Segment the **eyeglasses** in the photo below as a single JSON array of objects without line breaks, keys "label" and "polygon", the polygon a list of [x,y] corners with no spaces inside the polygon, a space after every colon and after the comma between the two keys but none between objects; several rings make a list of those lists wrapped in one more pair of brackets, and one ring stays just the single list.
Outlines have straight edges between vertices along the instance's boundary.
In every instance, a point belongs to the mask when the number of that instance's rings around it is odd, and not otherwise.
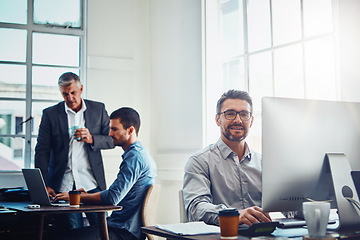
[{"label": "eyeglasses", "polygon": [[218,113],[219,115],[223,113],[226,119],[229,120],[234,120],[237,116],[238,113],[240,118],[243,121],[247,121],[252,117],[252,113],[247,111],[238,111],[240,112],[233,110],[229,110],[222,112]]}]

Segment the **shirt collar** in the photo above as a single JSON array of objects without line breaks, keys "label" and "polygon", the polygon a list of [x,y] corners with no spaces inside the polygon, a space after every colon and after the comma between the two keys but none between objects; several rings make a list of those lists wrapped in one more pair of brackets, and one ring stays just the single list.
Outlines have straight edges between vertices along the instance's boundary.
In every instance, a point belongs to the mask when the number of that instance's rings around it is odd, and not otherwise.
[{"label": "shirt collar", "polygon": [[[223,159],[227,159],[231,154],[237,154],[231,150],[228,146],[228,145],[225,144],[221,138],[218,139],[217,143],[216,143],[220,151],[221,156],[222,154]],[[248,159],[250,162],[251,158],[251,151],[247,143],[245,141],[245,153],[243,159]]]},{"label": "shirt collar", "polygon": [[142,143],[141,145],[140,141],[137,141],[135,142],[128,147],[123,154],[122,157],[124,159],[127,153],[133,149],[138,147],[142,148]]},{"label": "shirt collar", "polygon": [[[65,112],[67,113],[71,112],[70,113],[76,114],[72,109],[68,107],[65,101],[64,102],[65,108]],[[82,99],[81,98],[82,102],[82,108],[78,111],[81,112],[85,111],[87,107],[86,106],[85,101]]]},{"label": "shirt collar", "polygon": [[245,153],[243,159],[248,159],[250,162],[251,158],[251,151],[247,143],[245,141]]}]

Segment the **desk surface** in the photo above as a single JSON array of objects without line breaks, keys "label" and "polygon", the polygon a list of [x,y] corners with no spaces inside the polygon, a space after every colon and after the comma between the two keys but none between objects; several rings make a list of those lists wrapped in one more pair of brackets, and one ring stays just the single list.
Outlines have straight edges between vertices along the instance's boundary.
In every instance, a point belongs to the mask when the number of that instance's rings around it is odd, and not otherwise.
[{"label": "desk surface", "polygon": [[31,209],[27,208],[27,206],[32,203],[24,202],[0,202],[0,205],[4,206],[9,209],[21,212],[28,213],[37,214],[35,213],[44,214],[60,213],[79,212],[98,212],[115,211],[120,210],[123,208],[121,206],[105,205],[82,205],[78,208],[71,207],[67,206],[68,207],[48,206],[41,206],[40,208],[36,209]]},{"label": "desk surface", "polygon": [[[221,240],[220,234],[215,234],[193,235],[179,235],[172,233],[156,228],[156,226],[151,226],[147,227],[142,227],[142,232],[158,236],[172,240],[189,240],[212,239],[217,239]],[[273,239],[277,237],[283,237],[295,240],[303,240],[302,236],[298,236],[299,230],[304,228],[290,228],[288,229],[278,229],[274,231],[288,231],[288,234],[280,234],[280,235],[275,232],[273,236],[266,237],[262,237],[262,239]],[[356,229],[358,230],[340,232],[328,231],[328,237],[332,237],[338,239],[360,239],[360,229]],[[237,240],[238,239],[252,239],[245,236],[238,236]]]},{"label": "desk surface", "polygon": [[4,209],[0,209],[0,214],[5,214],[3,215],[8,214],[12,214],[10,215],[16,214],[16,211],[12,210]]},{"label": "desk surface", "polygon": [[38,220],[36,235],[36,239],[43,239],[43,231],[44,219],[45,215],[50,214],[61,214],[79,212],[93,212],[97,213],[99,221],[99,230],[101,239],[105,240],[109,240],[105,211],[115,211],[123,209],[121,206],[103,205],[82,205],[78,208],[72,207],[44,206],[40,206],[40,208],[32,209],[26,207],[32,203],[26,202],[0,202],[0,204],[10,210],[14,210],[19,213],[28,214],[32,214],[37,216]]},{"label": "desk surface", "polygon": [[[154,226],[150,226],[148,227],[142,227],[142,232],[155,235],[158,236],[169,239],[184,240],[189,240],[208,239],[217,239],[221,240],[221,238],[220,234],[213,234],[193,235],[179,235],[175,234],[159,229]],[[237,240],[238,239],[250,239],[250,238],[243,236],[238,236]]]}]

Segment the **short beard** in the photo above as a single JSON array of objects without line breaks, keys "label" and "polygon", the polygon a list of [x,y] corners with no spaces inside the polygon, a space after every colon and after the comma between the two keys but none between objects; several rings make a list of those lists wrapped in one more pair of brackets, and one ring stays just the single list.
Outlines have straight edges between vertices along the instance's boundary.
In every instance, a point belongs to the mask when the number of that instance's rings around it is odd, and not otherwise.
[{"label": "short beard", "polygon": [[244,132],[244,136],[243,134],[240,138],[233,138],[235,137],[230,134],[230,131],[222,131],[222,134],[227,140],[236,142],[240,142],[244,140],[245,140],[245,139],[247,136],[248,135],[247,132]]},{"label": "short beard", "polygon": [[[113,139],[113,142],[115,146],[122,147],[126,142],[127,141],[120,142],[119,140],[118,142],[116,138],[112,137]],[[115,139],[115,142],[114,140]]]}]

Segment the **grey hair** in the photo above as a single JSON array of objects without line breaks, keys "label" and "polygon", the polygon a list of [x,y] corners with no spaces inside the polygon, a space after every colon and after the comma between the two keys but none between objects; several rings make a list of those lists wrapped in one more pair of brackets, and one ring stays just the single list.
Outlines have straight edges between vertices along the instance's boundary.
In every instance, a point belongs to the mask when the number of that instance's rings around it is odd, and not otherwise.
[{"label": "grey hair", "polygon": [[79,76],[77,74],[70,72],[66,72],[61,75],[58,80],[58,86],[61,87],[65,87],[69,86],[74,80],[78,85],[79,87],[81,86],[81,82]]}]

